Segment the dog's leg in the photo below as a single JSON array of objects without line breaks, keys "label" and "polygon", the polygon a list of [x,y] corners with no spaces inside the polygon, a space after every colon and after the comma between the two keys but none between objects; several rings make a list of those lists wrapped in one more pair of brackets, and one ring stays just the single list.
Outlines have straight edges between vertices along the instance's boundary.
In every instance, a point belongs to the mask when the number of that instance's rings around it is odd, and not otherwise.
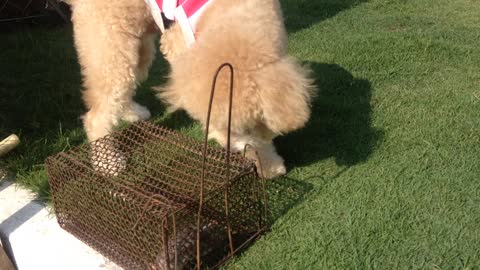
[{"label": "dog's leg", "polygon": [[[83,96],[88,111],[83,119],[86,132],[90,141],[108,135],[121,118],[130,121],[147,118],[151,115],[147,109],[133,102],[132,98],[137,84],[138,68],[140,60],[139,52],[142,45],[142,38],[126,31],[140,31],[136,29],[114,28],[110,25],[84,19],[74,22],[75,40],[84,79],[84,89]],[[137,24],[127,23],[128,26],[140,28]],[[76,13],[77,17],[86,15]]]},{"label": "dog's leg", "polygon": [[144,120],[149,119],[151,115],[149,110],[144,106],[143,106],[132,100],[126,104],[125,108],[121,117],[122,120],[129,122],[135,122],[140,120]]},{"label": "dog's leg", "polygon": [[[146,80],[156,52],[155,41],[156,34],[147,32],[142,36],[139,52],[139,60],[138,64],[136,77],[138,82],[140,83]],[[129,122],[135,122],[135,121],[148,119],[150,117],[150,113],[147,108],[131,100],[126,106],[123,114],[122,119]]]},{"label": "dog's leg", "polygon": [[[253,149],[247,147],[246,156],[256,161],[257,170],[259,174],[263,174],[265,178],[269,179],[284,175],[286,171],[283,158],[277,153],[273,142],[274,134],[269,132],[264,132],[262,127],[262,131],[258,130],[251,131],[249,134],[240,134],[232,133],[231,138],[231,147],[233,152],[241,152],[245,150],[245,145],[249,145],[253,147]],[[212,128],[211,132],[209,134],[209,138],[214,139],[224,147],[227,145],[227,133]],[[254,153],[256,149],[257,153]]]},{"label": "dog's leg", "polygon": [[252,159],[256,160],[257,170],[259,174],[263,174],[265,178],[269,179],[277,177],[286,174],[286,169],[283,158],[277,153],[272,141],[269,142],[262,142],[261,144],[253,145],[257,151],[257,155],[253,150],[247,150],[246,156]]},{"label": "dog's leg", "polygon": [[141,43],[139,51],[139,59],[137,73],[137,77],[139,82],[143,82],[148,78],[148,74],[156,53],[155,38],[157,35],[154,33],[146,32],[141,39]]},{"label": "dog's leg", "polygon": [[122,118],[126,118],[126,120],[134,121],[138,120],[136,116],[141,114],[145,117],[149,116],[148,110],[133,102],[132,99],[136,85],[135,71],[130,62],[133,60],[121,57],[115,59],[116,64],[106,62],[101,72],[105,76],[98,76],[94,75],[95,78],[88,84],[84,92],[84,98],[86,105],[89,110],[84,117],[84,126],[89,139],[94,140],[110,133],[112,129],[118,122]]}]

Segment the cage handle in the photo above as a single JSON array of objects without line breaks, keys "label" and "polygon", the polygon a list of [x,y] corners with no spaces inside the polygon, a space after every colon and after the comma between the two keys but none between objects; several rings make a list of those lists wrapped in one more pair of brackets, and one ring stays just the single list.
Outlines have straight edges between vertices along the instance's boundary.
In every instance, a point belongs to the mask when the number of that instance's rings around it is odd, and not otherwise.
[{"label": "cage handle", "polygon": [[[202,173],[200,181],[200,190],[199,207],[197,217],[197,228],[196,249],[197,269],[200,270],[201,266],[200,239],[201,218],[204,196],[204,184],[206,169],[206,165],[208,141],[209,129],[212,108],[217,79],[221,71],[226,67],[230,70],[230,83],[228,115],[227,134],[226,164],[227,168],[226,179],[227,177],[227,184],[230,180],[230,163],[231,141],[231,126],[232,108],[233,96],[234,74],[233,66],[229,63],[222,63],[217,70],[214,76],[210,95],[208,111],[207,115],[203,151]],[[228,203],[227,192],[225,198],[227,222],[227,229],[229,238],[230,250],[233,254],[233,247],[230,227],[228,217]]]}]

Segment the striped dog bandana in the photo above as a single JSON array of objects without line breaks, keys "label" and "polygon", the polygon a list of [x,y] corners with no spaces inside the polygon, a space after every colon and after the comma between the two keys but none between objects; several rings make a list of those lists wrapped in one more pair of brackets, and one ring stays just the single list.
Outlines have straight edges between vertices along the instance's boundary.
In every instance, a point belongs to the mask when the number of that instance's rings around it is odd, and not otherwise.
[{"label": "striped dog bandana", "polygon": [[166,31],[162,16],[162,12],[165,18],[169,20],[178,22],[182,31],[187,47],[191,46],[195,41],[196,24],[201,14],[212,0],[145,0],[151,9],[152,15],[156,23],[162,32]]}]

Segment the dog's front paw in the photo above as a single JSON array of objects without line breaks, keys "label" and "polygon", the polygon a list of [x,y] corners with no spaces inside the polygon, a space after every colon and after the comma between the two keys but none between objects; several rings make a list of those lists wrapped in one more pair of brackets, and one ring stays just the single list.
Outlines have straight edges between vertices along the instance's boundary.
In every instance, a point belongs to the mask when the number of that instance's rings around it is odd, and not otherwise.
[{"label": "dog's front paw", "polygon": [[[266,179],[270,179],[281,176],[285,174],[286,174],[286,168],[284,164],[283,165],[283,160],[279,161],[275,161],[270,163],[262,164],[263,174]],[[258,173],[262,175],[262,171],[260,171],[261,166],[257,166],[258,168]]]},{"label": "dog's front paw", "polygon": [[91,151],[91,159],[94,170],[98,172],[104,176],[112,176],[116,177],[120,173],[126,169],[127,164],[127,160],[124,154],[119,150],[115,146],[114,142],[107,138],[103,138],[96,141],[92,144]]},{"label": "dog's front paw", "polygon": [[125,110],[122,116],[122,120],[129,122],[135,122],[140,120],[144,120],[149,119],[151,115],[148,109],[145,107],[135,102],[132,102]]},{"label": "dog's front paw", "polygon": [[257,167],[257,171],[259,175],[263,175],[266,179],[270,179],[286,174],[286,169],[283,158],[275,152],[273,145],[270,149],[270,147],[262,149],[255,155],[254,159],[255,157]]}]

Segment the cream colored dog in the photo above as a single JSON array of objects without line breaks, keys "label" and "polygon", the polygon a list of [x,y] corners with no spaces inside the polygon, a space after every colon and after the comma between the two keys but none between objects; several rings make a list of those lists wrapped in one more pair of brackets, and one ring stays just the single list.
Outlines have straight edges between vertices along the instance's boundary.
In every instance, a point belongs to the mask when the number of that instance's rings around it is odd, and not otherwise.
[{"label": "cream colored dog", "polygon": [[[302,127],[309,118],[309,104],[313,87],[308,76],[308,71],[286,55],[286,34],[278,0],[213,0],[199,19],[197,26],[197,40],[191,48],[185,49],[184,37],[176,24],[162,36],[162,50],[171,64],[172,70],[169,83],[162,90],[161,97],[175,109],[184,109],[195,119],[205,122],[212,77],[218,66],[226,61],[232,63],[235,69],[235,87],[232,134],[234,150],[243,150],[244,144],[250,144],[258,149],[266,177],[272,177],[285,173],[283,159],[277,154],[271,140],[275,137]],[[75,43],[84,79],[84,100],[88,111],[83,118],[85,130],[90,141],[108,135],[120,119],[132,122],[150,117],[149,110],[132,100],[137,84],[146,79],[155,53],[155,40],[154,21],[144,0],[67,0],[72,9]],[[212,114],[211,136],[224,146],[226,142],[228,73],[223,72],[220,77]],[[257,158],[251,153],[247,153],[252,157]]]},{"label": "cream colored dog", "polygon": [[[283,159],[278,155],[272,141],[277,136],[303,127],[309,118],[310,112],[309,104],[314,87],[308,76],[310,72],[287,55],[286,49],[287,45],[286,33],[278,0],[214,0],[201,16],[197,24],[196,41],[190,48],[186,48],[180,27],[175,24],[162,35],[161,50],[171,65],[170,79],[166,86],[158,89],[162,92],[158,95],[174,109],[185,109],[191,117],[205,124],[213,75],[218,67],[225,62],[231,63],[235,69],[232,126],[232,145],[235,151],[242,151],[247,143],[258,149],[265,177],[270,178],[286,173]],[[229,86],[229,73],[225,71],[220,75],[214,100],[211,118],[210,135],[225,147],[227,135],[227,117]],[[257,158],[252,151],[246,153],[253,158]]]}]

